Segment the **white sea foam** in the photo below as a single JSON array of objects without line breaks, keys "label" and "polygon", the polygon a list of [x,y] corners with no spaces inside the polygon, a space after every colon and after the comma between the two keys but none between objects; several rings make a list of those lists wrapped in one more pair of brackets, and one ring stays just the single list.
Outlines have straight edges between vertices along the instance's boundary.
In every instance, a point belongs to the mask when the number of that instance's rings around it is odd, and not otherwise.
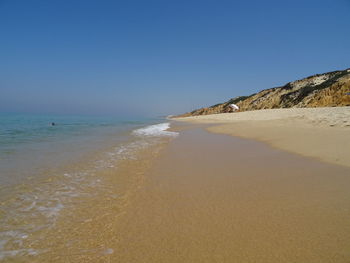
[{"label": "white sea foam", "polygon": [[[0,219],[0,223],[6,231],[0,231],[0,260],[25,256],[34,256],[43,252],[43,250],[34,250],[27,245],[31,243],[28,238],[32,235],[41,235],[41,230],[53,228],[56,224],[62,210],[73,211],[74,199],[78,197],[89,196],[96,194],[89,190],[97,186],[105,187],[103,179],[99,177],[99,171],[106,169],[114,169],[118,168],[119,161],[126,160],[137,160],[139,151],[157,144],[161,141],[160,137],[173,137],[179,134],[175,132],[167,131],[170,126],[170,123],[162,123],[134,130],[132,134],[136,135],[133,140],[117,145],[110,150],[97,157],[86,169],[79,171],[65,171],[59,174],[52,175],[49,180],[28,188],[29,190],[19,190],[15,198],[7,200],[0,210],[3,215]],[[102,252],[104,254],[112,254],[113,250],[109,248]],[[13,217],[20,223],[13,224]],[[17,248],[12,251],[12,247]],[[25,222],[34,222],[29,224]]]},{"label": "white sea foam", "polygon": [[166,130],[170,128],[170,123],[159,123],[161,124],[152,125],[142,128],[132,131],[134,132],[132,133],[138,136],[167,136],[174,137],[178,135],[178,133],[176,132],[168,131]]},{"label": "white sea foam", "polygon": [[34,256],[39,254],[38,251],[39,250],[35,250],[30,248],[28,249],[20,249],[16,250],[0,251],[0,260],[4,260],[7,257],[13,257],[19,254],[21,254],[23,256]]}]

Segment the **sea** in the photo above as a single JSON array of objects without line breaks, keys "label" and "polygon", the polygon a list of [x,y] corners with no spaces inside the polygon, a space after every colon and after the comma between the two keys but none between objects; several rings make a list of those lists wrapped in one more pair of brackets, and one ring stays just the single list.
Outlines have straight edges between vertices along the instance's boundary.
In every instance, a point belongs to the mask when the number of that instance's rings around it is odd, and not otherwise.
[{"label": "sea", "polygon": [[118,173],[118,164],[124,160],[134,160],[139,151],[167,141],[177,136],[177,132],[167,131],[170,125],[166,118],[149,118],[127,119],[115,117],[103,117],[11,114],[0,114],[0,260],[13,260],[34,257],[42,253],[47,253],[47,248],[39,249],[35,246],[35,242],[39,239],[45,240],[45,235],[55,224],[61,213],[68,209],[73,209],[74,200],[80,200],[104,187],[104,179],[100,174],[109,170],[113,173]]}]

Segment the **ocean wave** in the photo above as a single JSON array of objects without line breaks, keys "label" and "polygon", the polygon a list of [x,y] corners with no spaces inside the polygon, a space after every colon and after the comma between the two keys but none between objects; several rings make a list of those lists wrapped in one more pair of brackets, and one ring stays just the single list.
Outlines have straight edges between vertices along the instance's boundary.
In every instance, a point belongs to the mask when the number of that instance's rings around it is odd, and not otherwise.
[{"label": "ocean wave", "polygon": [[157,124],[144,127],[133,131],[133,134],[137,136],[148,136],[152,137],[157,136],[155,137],[161,136],[161,137],[165,136],[170,137],[174,137],[178,135],[178,133],[176,132],[168,131],[168,130],[170,127],[170,123],[159,123],[161,124]]},{"label": "ocean wave", "polygon": [[35,250],[31,247],[31,237],[44,238],[47,231],[57,226],[57,222],[63,210],[68,214],[73,213],[76,202],[80,203],[109,188],[100,173],[109,169],[118,169],[119,163],[125,160],[138,160],[138,152],[160,143],[165,138],[171,138],[179,134],[175,132],[167,131],[170,126],[169,122],[147,126],[133,131],[132,134],[136,136],[127,141],[113,145],[95,155],[86,163],[82,163],[78,162],[76,166],[71,170],[70,166],[61,168],[52,173],[43,174],[42,180],[31,179],[27,182],[23,183],[16,191],[12,191],[12,186],[4,187],[5,192],[0,197],[3,198],[0,210],[1,217],[0,222],[0,261],[4,259],[10,258],[14,259],[29,256],[34,256],[49,251],[53,248],[48,247]]}]

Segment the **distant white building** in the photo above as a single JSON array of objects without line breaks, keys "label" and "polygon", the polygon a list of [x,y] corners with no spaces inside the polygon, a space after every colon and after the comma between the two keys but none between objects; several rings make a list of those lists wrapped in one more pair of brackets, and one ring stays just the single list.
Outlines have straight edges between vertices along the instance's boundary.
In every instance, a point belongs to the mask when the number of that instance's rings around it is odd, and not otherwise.
[{"label": "distant white building", "polygon": [[239,107],[235,104],[230,104],[230,108],[231,107],[233,111],[238,111],[239,109]]}]

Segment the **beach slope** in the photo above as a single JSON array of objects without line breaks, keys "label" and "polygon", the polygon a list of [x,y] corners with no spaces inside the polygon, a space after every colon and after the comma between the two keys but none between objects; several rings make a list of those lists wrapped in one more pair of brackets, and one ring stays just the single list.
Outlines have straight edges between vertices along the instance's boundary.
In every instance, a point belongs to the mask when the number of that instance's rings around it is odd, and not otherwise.
[{"label": "beach slope", "polygon": [[216,124],[207,129],[212,132],[226,134],[263,141],[276,148],[314,158],[339,165],[350,166],[350,107],[334,107],[330,108],[302,108],[274,109],[210,115],[205,115],[182,118],[175,118],[175,120],[196,123],[203,123]]}]

